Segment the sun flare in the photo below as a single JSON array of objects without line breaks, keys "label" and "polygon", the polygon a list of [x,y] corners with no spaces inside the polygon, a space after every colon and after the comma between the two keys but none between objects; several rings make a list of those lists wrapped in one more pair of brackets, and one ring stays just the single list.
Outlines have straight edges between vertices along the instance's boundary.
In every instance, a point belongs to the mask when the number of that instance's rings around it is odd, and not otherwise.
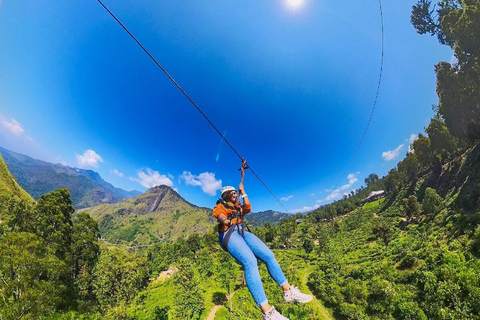
[{"label": "sun flare", "polygon": [[288,0],[289,5],[293,7],[297,7],[301,5],[303,2],[303,0]]}]

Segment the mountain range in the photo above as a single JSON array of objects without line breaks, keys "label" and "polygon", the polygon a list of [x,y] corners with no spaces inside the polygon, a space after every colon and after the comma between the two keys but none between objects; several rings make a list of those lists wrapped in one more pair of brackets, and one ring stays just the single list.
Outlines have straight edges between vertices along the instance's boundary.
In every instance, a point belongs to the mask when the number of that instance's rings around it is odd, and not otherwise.
[{"label": "mountain range", "polygon": [[[13,195],[17,198],[33,200],[49,192],[54,191],[59,188],[68,188],[76,210],[88,212],[99,224],[101,234],[107,241],[146,244],[160,241],[175,240],[182,237],[187,237],[193,233],[203,234],[216,227],[216,222],[212,214],[212,208],[201,208],[185,200],[174,190],[167,186],[159,186],[152,188],[141,194],[137,191],[128,192],[114,186],[103,180],[99,174],[95,171],[69,167],[61,164],[54,164],[39,160],[0,147],[0,178],[0,194]],[[263,226],[267,223],[275,224],[291,214],[277,212],[271,210],[263,212],[251,213],[246,216],[246,221],[249,226]]]},{"label": "mountain range", "polygon": [[8,167],[10,172],[16,180],[33,198],[37,199],[42,195],[54,191],[59,188],[69,188],[75,208],[79,209],[106,203],[115,203],[127,198],[140,194],[140,191],[127,191],[115,187],[101,178],[101,176],[95,171],[69,167],[61,164],[54,164],[32,158],[0,147],[0,152]]},{"label": "mountain range", "polygon": [[268,211],[264,211],[255,213],[251,213],[245,216],[246,220],[246,222],[249,226],[262,227],[267,223],[274,224],[280,223],[281,220],[292,216],[292,214],[288,213],[275,211],[271,210],[266,210]]}]

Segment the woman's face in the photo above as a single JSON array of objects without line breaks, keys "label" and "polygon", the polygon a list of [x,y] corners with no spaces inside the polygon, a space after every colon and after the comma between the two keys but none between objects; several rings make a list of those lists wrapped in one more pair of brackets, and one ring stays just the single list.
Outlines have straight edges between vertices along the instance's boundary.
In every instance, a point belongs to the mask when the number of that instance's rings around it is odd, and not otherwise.
[{"label": "woman's face", "polygon": [[227,195],[227,200],[231,202],[235,202],[237,198],[237,192],[235,191],[230,191]]}]

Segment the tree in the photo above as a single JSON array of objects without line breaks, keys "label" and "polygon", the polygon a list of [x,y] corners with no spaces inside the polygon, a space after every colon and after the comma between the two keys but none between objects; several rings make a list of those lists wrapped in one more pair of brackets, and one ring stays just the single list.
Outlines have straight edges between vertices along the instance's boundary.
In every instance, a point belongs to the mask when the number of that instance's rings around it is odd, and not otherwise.
[{"label": "tree", "polygon": [[405,159],[398,163],[398,170],[404,173],[408,180],[412,182],[415,181],[418,177],[419,169],[420,165],[418,161],[417,156],[415,153],[408,153]]},{"label": "tree", "polygon": [[39,236],[44,239],[46,245],[54,249],[56,255],[63,261],[71,260],[71,250],[73,226],[72,220],[72,216],[75,211],[68,189],[57,189],[59,190],[41,196],[35,209],[37,227],[36,231]]},{"label": "tree", "polygon": [[2,209],[2,216],[4,216],[6,226],[8,230],[16,232],[28,232],[35,233],[36,224],[34,218],[34,209],[29,202],[23,200],[19,201],[12,197],[7,200],[4,207]]},{"label": "tree", "polygon": [[431,142],[431,146],[433,151],[439,156],[441,160],[447,159],[449,155],[453,153],[457,148],[457,144],[456,140],[450,133],[444,121],[437,118],[433,118],[428,126],[425,130],[427,133]]},{"label": "tree", "polygon": [[438,214],[443,208],[443,200],[441,196],[437,193],[435,189],[428,187],[425,192],[425,194],[424,198],[422,202],[422,208],[426,215],[432,217]]},{"label": "tree", "polygon": [[413,142],[412,147],[418,161],[419,165],[421,169],[430,168],[433,163],[433,153],[431,147],[431,143],[429,138],[422,134],[419,134],[417,139]]},{"label": "tree", "polygon": [[310,238],[304,237],[302,240],[302,246],[306,253],[308,254],[312,251],[314,247],[314,243],[313,242]]},{"label": "tree", "polygon": [[387,192],[387,193],[395,195],[398,193],[403,186],[403,179],[402,175],[399,170],[395,169],[391,169],[385,179],[385,188]]},{"label": "tree", "polygon": [[146,259],[122,251],[118,249],[110,249],[102,252],[98,262],[95,266],[93,275],[94,279],[93,285],[95,294],[102,310],[105,312],[116,306],[127,304],[135,297],[137,293],[147,285],[149,281],[149,268],[148,270]]},{"label": "tree", "polygon": [[382,222],[372,227],[372,231],[375,237],[382,240],[385,246],[385,250],[387,250],[389,244],[393,233],[390,227],[387,223],[383,222]]},{"label": "tree", "polygon": [[454,50],[454,54],[457,61],[453,63],[441,62],[434,67],[437,75],[437,93],[439,97],[439,112],[442,116],[451,134],[460,139],[464,145],[480,139],[480,60],[479,56],[480,50],[480,38],[477,33],[480,28],[480,3],[476,0],[442,0],[432,6],[432,1],[420,0],[412,8],[411,21],[418,33],[436,35],[441,43],[449,46]]},{"label": "tree", "polygon": [[421,207],[417,200],[417,198],[415,195],[411,195],[407,198],[403,199],[403,203],[406,216],[410,219],[417,217],[420,213],[421,211]]},{"label": "tree", "polygon": [[153,316],[152,320],[168,320],[168,313],[169,309],[168,307],[160,308],[157,306],[156,305],[153,311]]},{"label": "tree", "polygon": [[78,291],[78,298],[81,303],[81,307],[89,308],[89,304],[96,303],[93,284],[93,271],[100,254],[100,248],[98,243],[99,233],[97,222],[90,217],[87,213],[82,212],[78,214],[73,223],[72,245],[73,265],[73,273]]},{"label": "tree", "polygon": [[0,238],[0,319],[4,320],[23,319],[39,319],[46,315],[54,313],[57,308],[63,301],[62,297],[67,291],[62,279],[67,271],[65,263],[56,257],[53,250],[45,245],[44,241],[32,233],[16,232],[9,232]]},{"label": "tree", "polygon": [[73,222],[72,247],[74,262],[74,274],[77,276],[81,268],[85,266],[90,271],[92,271],[98,259],[100,252],[100,248],[98,242],[100,235],[97,222],[86,213],[82,212],[77,215]]},{"label": "tree", "polygon": [[373,186],[374,184],[378,182],[379,178],[377,174],[372,173],[364,180],[367,187]]},{"label": "tree", "polygon": [[170,312],[170,314],[174,320],[179,319],[190,319],[194,320],[199,319],[204,309],[203,291],[200,287],[201,280],[198,271],[190,260],[183,257],[179,262],[178,268],[179,270],[175,275],[174,279],[177,295],[177,299],[175,299],[174,304]]}]

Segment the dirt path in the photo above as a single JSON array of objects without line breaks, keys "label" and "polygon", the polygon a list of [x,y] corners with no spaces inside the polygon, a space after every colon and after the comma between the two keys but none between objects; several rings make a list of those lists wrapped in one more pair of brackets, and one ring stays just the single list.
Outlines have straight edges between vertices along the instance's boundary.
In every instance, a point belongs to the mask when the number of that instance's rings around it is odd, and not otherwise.
[{"label": "dirt path", "polygon": [[[320,316],[319,320],[335,320],[331,312],[323,306],[322,302],[320,301],[312,294],[307,285],[309,275],[314,271],[314,266],[309,266],[302,270],[300,274],[300,278],[301,284],[299,284],[302,291],[303,292],[313,295],[313,300],[309,303],[313,304],[312,308],[318,312],[316,313]],[[211,310],[206,320],[214,320],[217,312],[223,305],[215,305]],[[231,298],[235,293],[233,291]]]},{"label": "dirt path", "polygon": [[303,270],[302,269],[301,279],[302,285],[301,283],[301,288],[303,292],[310,294],[314,297],[311,303],[313,304],[313,309],[315,309],[320,317],[319,320],[335,320],[330,311],[324,307],[322,303],[311,293],[307,285],[308,280],[308,276],[313,272],[314,268],[315,267],[309,266],[308,267]]},{"label": "dirt path", "polygon": [[[216,315],[216,312],[224,305],[215,305],[210,312],[206,320],[214,320]],[[231,301],[229,300],[232,299],[235,294],[235,292],[234,290],[231,294],[231,296],[227,298],[227,301]]]},{"label": "dirt path", "polygon": [[210,313],[206,319],[207,320],[214,320],[215,318],[216,312],[223,306],[221,305],[215,305],[212,309]]},{"label": "dirt path", "polygon": [[177,268],[172,268],[174,269],[169,269],[166,271],[161,272],[158,277],[154,280],[153,279],[153,283],[157,283],[165,280],[173,276],[178,270]]}]

